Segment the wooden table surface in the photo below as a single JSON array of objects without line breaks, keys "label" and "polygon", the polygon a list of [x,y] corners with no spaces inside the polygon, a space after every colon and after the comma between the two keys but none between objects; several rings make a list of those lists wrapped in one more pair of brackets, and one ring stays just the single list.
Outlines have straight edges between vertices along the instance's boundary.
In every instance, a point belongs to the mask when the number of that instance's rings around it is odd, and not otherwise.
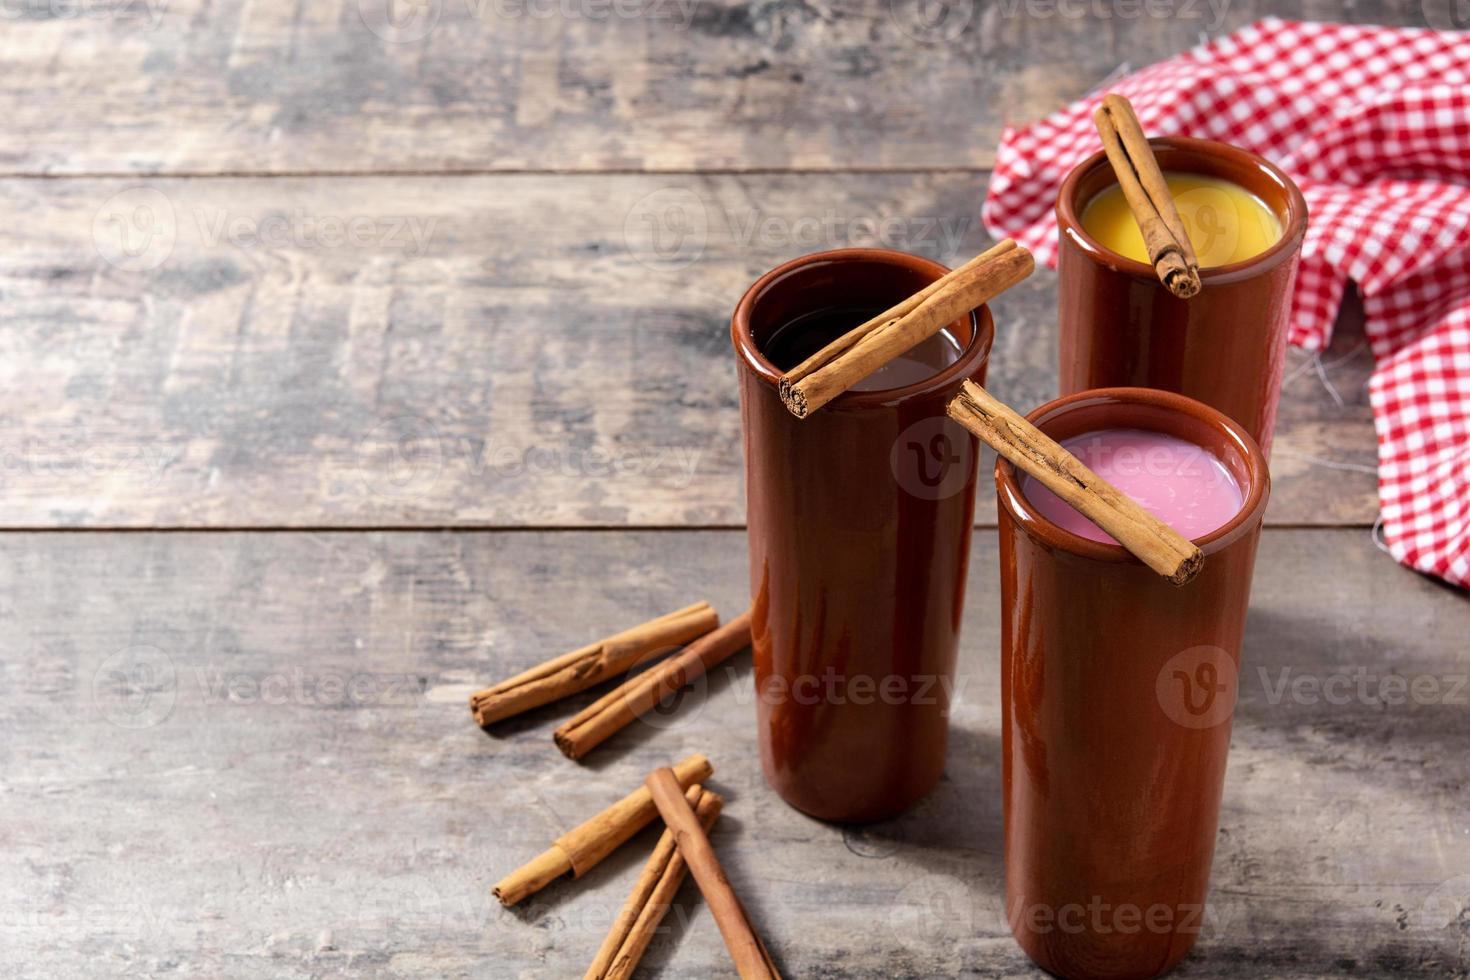
[{"label": "wooden table surface", "polygon": [[[947,0],[730,3],[719,0],[356,0],[320,5],[242,0],[23,1],[5,9],[0,160],[0,626],[0,975],[20,977],[557,977],[581,975],[654,839],[650,830],[579,882],[558,884],[509,912],[489,897],[492,882],[665,762],[704,750],[729,801],[713,840],[787,976],[1036,976],[1001,922],[998,592],[992,500],[980,495],[949,767],[942,785],[911,814],[873,828],[840,828],[808,820],[774,798],[758,772],[748,658],[738,658],[655,723],[633,726],[578,766],[555,752],[549,730],[591,694],[481,734],[463,703],[472,688],[698,597],[732,616],[746,601],[739,422],[727,317],[745,284],[786,257],[845,244],[881,244],[955,262],[987,244],[978,212],[1002,126],[1039,117],[1110,78],[1266,15],[1451,27],[1454,0],[1133,5]],[[1325,356],[1290,356],[1205,933],[1181,977],[1462,976],[1470,969],[1470,611],[1464,595],[1399,567],[1375,545],[1375,443],[1365,387],[1371,359],[1351,310]],[[1025,408],[1055,395],[1055,275],[1044,270],[997,302],[991,389]],[[646,976],[733,976],[712,918],[688,884],[647,960]]]}]

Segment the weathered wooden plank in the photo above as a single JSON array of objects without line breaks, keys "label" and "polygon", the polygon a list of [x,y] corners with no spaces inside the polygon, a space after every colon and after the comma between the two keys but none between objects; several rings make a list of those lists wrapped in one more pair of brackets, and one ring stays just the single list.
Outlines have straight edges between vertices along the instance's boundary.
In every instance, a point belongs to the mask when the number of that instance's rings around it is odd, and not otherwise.
[{"label": "weathered wooden plank", "polygon": [[[492,905],[489,884],[658,764],[704,749],[729,800],[713,841],[788,976],[910,977],[1032,975],[1000,923],[998,603],[993,531],[976,535],[948,777],[912,814],[874,827],[844,830],[801,817],[766,790],[758,772],[748,662],[741,657],[660,722],[623,731],[580,769],[552,747],[550,728],[593,695],[539,712],[488,738],[472,726],[462,698],[470,688],[627,623],[703,596],[731,615],[745,597],[744,536],[738,531],[691,532],[14,534],[0,535],[0,614],[9,641],[0,679],[0,904],[5,916],[0,972],[52,980],[112,974],[294,978],[298,976],[575,976],[591,956],[653,839],[647,835],[576,884],[557,884],[513,912]],[[1395,566],[1361,530],[1269,530],[1263,540],[1206,934],[1182,977],[1458,976],[1469,966],[1470,833],[1462,800],[1470,770],[1465,597]],[[689,890],[651,955],[666,977],[733,976],[708,911]],[[1387,703],[1389,676],[1422,693]]]},{"label": "weathered wooden plank", "polygon": [[[977,216],[985,174],[905,174],[414,178],[0,181],[0,480],[0,526],[740,525],[743,515],[739,422],[727,317],[745,286],[766,269],[792,256],[827,247],[878,243],[955,262],[987,244]],[[1376,512],[1375,451],[1364,385],[1370,358],[1348,331],[1326,361],[1340,405],[1297,355],[1281,415],[1272,521],[1370,524]],[[997,301],[999,331],[989,385],[1016,406],[1033,406],[1055,395],[1054,275],[1043,272]]]},{"label": "weathered wooden plank", "polygon": [[355,0],[305,6],[270,0],[108,0],[94,3],[18,0],[6,9],[0,108],[8,128],[0,170],[29,173],[218,173],[524,170],[987,167],[1004,124],[1034,119],[1091,89],[1125,66],[1140,67],[1271,13],[1314,19],[1454,26],[1453,0],[1364,0],[1348,5],[1325,0],[1157,0],[1149,3],[1046,0],[738,3],[734,0],[435,0],[393,5],[387,0]]}]

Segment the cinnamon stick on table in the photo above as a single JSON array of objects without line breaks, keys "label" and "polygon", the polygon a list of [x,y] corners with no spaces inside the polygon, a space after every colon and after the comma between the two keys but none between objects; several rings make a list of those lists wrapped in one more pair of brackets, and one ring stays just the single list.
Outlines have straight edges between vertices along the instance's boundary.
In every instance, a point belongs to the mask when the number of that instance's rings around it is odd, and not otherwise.
[{"label": "cinnamon stick on table", "polygon": [[[567,873],[579,878],[651,821],[658,812],[648,788],[640,788],[560,837],[544,852],[507,876],[494,886],[493,893],[505,906],[511,906]],[[713,770],[710,761],[702,754],[694,754],[662,772],[669,772],[680,789],[709,778]]]},{"label": "cinnamon stick on table", "polygon": [[470,704],[475,720],[481,727],[576,693],[627,670],[649,656],[688,642],[718,626],[718,616],[709,603],[702,601],[577,649],[471,695]]},{"label": "cinnamon stick on table", "polygon": [[674,772],[664,767],[650,774],[645,782],[679,852],[685,860],[714,916],[740,976],[745,980],[752,978],[779,978],[779,973],[764,946],[755,933],[746,913],[734,892],[694,811],[690,808]]},{"label": "cinnamon stick on table", "polygon": [[1007,239],[867,322],[854,328],[784,374],[777,389],[784,404],[798,418],[806,417],[890,361],[941,330],[947,324],[976,309],[1006,289],[1027,277],[1035,267],[1030,252]]},{"label": "cinnamon stick on table", "polygon": [[554,741],[567,757],[579,760],[597,746],[637,718],[641,717],[670,695],[694,681],[736,652],[750,645],[750,615],[747,611],[729,622],[697,639],[682,651],[632,678],[588,707],[554,731]]},{"label": "cinnamon stick on table", "polygon": [[[666,829],[662,834],[609,933],[585,975],[583,980],[625,980],[632,975],[668,910],[687,873],[687,864],[675,845],[673,833]],[[724,799],[718,794],[695,784],[684,794],[706,834],[717,820]]]},{"label": "cinnamon stick on table", "polygon": [[1176,296],[1187,300],[1201,290],[1198,259],[1153,151],[1128,100],[1116,94],[1107,94],[1093,117],[1107,156],[1143,237],[1151,261],[1161,282]]},{"label": "cinnamon stick on table", "polygon": [[1025,473],[1032,476],[1174,585],[1183,585],[1197,574],[1205,559],[1200,549],[1178,532],[1090,470],[1086,465],[1016,412],[968,380],[947,407],[947,413]]}]

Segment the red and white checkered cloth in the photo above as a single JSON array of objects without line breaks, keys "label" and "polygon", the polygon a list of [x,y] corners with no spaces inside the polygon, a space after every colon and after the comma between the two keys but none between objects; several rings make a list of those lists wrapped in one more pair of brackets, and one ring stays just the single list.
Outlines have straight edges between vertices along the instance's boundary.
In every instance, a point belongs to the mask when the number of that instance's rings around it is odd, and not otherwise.
[{"label": "red and white checkered cloth", "polygon": [[[1386,545],[1400,562],[1463,586],[1470,585],[1470,33],[1293,22],[1269,19],[1106,86],[1130,99],[1147,133],[1210,138],[1248,148],[1281,166],[1298,183],[1308,203],[1309,221],[1294,301],[1290,339],[1309,351],[1325,350],[1346,282],[1353,279],[1364,297],[1367,336],[1376,360],[1369,391],[1378,436],[1381,519]],[[982,215],[993,236],[1013,236],[1051,266],[1057,262],[1057,231],[1053,208],[1058,186],[1072,167],[1101,147],[1091,119],[1101,91],[1039,122],[1005,132]]]}]

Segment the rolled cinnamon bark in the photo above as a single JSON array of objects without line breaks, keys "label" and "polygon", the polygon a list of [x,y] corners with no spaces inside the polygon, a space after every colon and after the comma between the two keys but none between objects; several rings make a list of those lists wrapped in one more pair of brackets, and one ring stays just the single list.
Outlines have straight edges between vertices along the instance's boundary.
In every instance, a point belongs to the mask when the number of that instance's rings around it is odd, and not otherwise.
[{"label": "rolled cinnamon bark", "polygon": [[783,375],[777,389],[785,407],[799,418],[805,418],[899,355],[936,333],[947,324],[981,306],[1006,289],[1028,277],[1035,267],[1030,252],[1007,239],[871,320],[852,329]]},{"label": "rolled cinnamon bark", "polygon": [[1187,300],[1201,290],[1198,259],[1153,151],[1128,100],[1116,94],[1107,94],[1093,116],[1104,149],[1139,228],[1159,279],[1175,295]]},{"label": "rolled cinnamon bark", "polygon": [[[567,874],[580,877],[651,821],[658,812],[647,786],[640,788],[556,840],[551,847],[501,880],[492,891],[504,906],[511,906],[543,888],[552,881]],[[667,770],[680,788],[708,779],[713,770],[710,761],[701,754],[694,754]]]},{"label": "rolled cinnamon bark", "polygon": [[1197,574],[1205,558],[1197,546],[1090,470],[1086,465],[1016,412],[968,380],[948,406],[948,414],[1024,472],[1032,476],[1089,519],[1139,559],[1175,585],[1183,585]]},{"label": "rolled cinnamon bark", "polygon": [[709,905],[742,980],[771,980],[780,976],[768,952],[757,936],[743,908],[735,894],[694,811],[689,806],[674,772],[666,768],[656,770],[647,777],[645,783],[675,842]]},{"label": "rolled cinnamon bark", "polygon": [[670,657],[626,682],[591,705],[555,730],[553,737],[558,747],[571,759],[580,759],[592,749],[661,702],[666,697],[691,683],[736,652],[750,645],[750,615],[748,611],[696,640],[678,654]]},{"label": "rolled cinnamon bark", "polygon": [[[687,864],[675,845],[672,832],[665,829],[597,955],[585,975],[583,980],[624,980],[632,975],[668,910],[687,873]],[[685,798],[694,810],[707,834],[720,813],[724,799],[718,794],[697,785],[686,791]]]},{"label": "rolled cinnamon bark", "polygon": [[573,694],[626,671],[645,658],[688,642],[718,626],[718,616],[709,603],[702,601],[644,623],[563,655],[471,695],[470,706],[476,722],[482,727]]}]

